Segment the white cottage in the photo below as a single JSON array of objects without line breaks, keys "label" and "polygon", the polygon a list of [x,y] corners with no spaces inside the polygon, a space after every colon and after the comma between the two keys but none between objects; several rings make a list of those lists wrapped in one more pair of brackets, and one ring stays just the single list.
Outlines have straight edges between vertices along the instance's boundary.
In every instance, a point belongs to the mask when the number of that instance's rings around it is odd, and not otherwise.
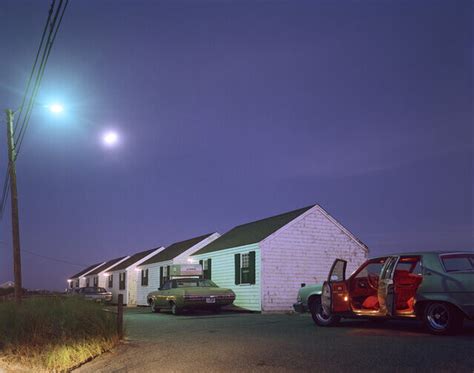
[{"label": "white cottage", "polygon": [[127,305],[136,305],[137,293],[137,287],[139,275],[139,271],[137,267],[139,265],[164,249],[164,247],[157,248],[137,253],[108,270],[104,275],[106,279],[106,289],[112,292],[113,297],[111,302],[117,303],[119,294],[123,294],[123,303]]},{"label": "white cottage", "polygon": [[84,278],[84,286],[106,287],[107,278],[106,277],[107,271],[112,269],[113,267],[129,258],[129,256],[122,257],[110,260],[97,267],[91,271],[80,277]]},{"label": "white cottage", "polygon": [[171,264],[185,264],[190,262],[188,260],[190,255],[220,237],[218,233],[213,233],[197,237],[184,241],[174,243],[142,263],[136,267],[140,270],[140,280],[137,285],[137,305],[147,305],[147,294],[156,290],[169,278]]},{"label": "white cottage", "polygon": [[326,279],[334,259],[341,258],[348,261],[348,272],[354,270],[367,259],[368,248],[318,204],[235,227],[191,256],[200,262],[207,271],[207,277],[212,279],[218,286],[232,289],[236,294],[235,306],[254,311],[290,311],[302,283],[321,283]]},{"label": "white cottage", "polygon": [[101,262],[92,265],[86,268],[72,276],[67,280],[68,284],[68,288],[72,289],[74,288],[85,287],[86,285],[86,280],[85,276],[87,275],[95,269],[104,264],[105,264],[105,262]]}]

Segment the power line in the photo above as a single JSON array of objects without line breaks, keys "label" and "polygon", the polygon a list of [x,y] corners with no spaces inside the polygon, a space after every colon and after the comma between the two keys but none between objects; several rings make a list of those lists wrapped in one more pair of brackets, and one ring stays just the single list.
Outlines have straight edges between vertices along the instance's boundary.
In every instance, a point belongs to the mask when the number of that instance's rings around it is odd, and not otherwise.
[{"label": "power line", "polygon": [[53,12],[55,3],[56,0],[52,0],[48,15],[43,31],[40,43],[38,48],[33,66],[29,77],[23,97],[22,101],[17,118],[16,123],[14,130],[14,134],[16,134],[18,124],[20,121],[23,110],[30,87],[34,74],[36,67],[43,45],[47,29],[50,22],[51,16]]},{"label": "power line", "polygon": [[[64,16],[69,0],[65,0],[64,8],[62,5],[64,0],[60,0],[59,4],[51,24],[47,42],[44,50],[42,59],[31,97],[29,102],[28,109],[22,124],[16,142],[15,150],[16,152],[15,159],[17,158],[27,129],[29,124],[29,120],[31,116],[33,106],[35,102],[49,57],[52,48]],[[57,20],[59,15],[59,21]]]},{"label": "power line", "polygon": [[[15,135],[19,127],[18,137],[15,142],[15,160],[16,160],[28,126],[32,111],[44,73],[49,56],[60,26],[66,9],[70,0],[65,1],[64,8],[62,5],[64,0],[60,0],[52,21],[51,18],[54,11],[56,0],[52,0],[48,15],[43,31],[41,39],[22,101],[17,119],[17,123],[14,130]],[[4,212],[9,191],[10,181],[8,167],[2,190],[2,196],[0,200],[0,220],[3,219]],[[36,76],[32,91],[27,105],[27,109],[23,118],[23,122],[19,125],[28,94],[36,70]],[[38,59],[43,49],[40,65],[37,70]],[[46,44],[44,42],[48,25],[49,31]]]},{"label": "power line", "polygon": [[23,249],[22,250],[22,251],[34,256],[53,261],[63,263],[80,267],[86,267],[87,265],[85,264],[75,263],[62,259],[55,258],[39,254]]}]

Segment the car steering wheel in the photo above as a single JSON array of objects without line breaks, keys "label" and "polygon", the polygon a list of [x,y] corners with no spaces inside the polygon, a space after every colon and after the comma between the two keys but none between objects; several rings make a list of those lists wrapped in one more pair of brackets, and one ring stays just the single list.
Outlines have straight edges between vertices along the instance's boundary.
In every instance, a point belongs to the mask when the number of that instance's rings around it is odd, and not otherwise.
[{"label": "car steering wheel", "polygon": [[378,274],[370,273],[369,272],[367,279],[368,279],[368,283],[371,288],[375,290],[378,290],[378,286],[379,278]]}]

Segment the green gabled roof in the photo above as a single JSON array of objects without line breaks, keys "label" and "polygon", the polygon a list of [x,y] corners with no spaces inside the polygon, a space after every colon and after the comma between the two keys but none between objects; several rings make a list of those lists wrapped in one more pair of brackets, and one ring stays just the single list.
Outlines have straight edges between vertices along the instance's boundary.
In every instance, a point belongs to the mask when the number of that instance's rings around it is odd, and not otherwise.
[{"label": "green gabled roof", "polygon": [[115,266],[111,269],[112,271],[123,270],[132,265],[138,261],[142,259],[156,250],[158,249],[156,247],[155,249],[151,249],[146,251],[140,252],[133,255],[129,258],[119,264]]},{"label": "green gabled roof", "polygon": [[99,267],[94,270],[90,273],[87,274],[87,276],[94,275],[98,274],[103,271],[117,263],[121,260],[125,258],[125,256],[123,257],[118,258],[108,261]]},{"label": "green gabled roof", "polygon": [[213,233],[208,234],[186,240],[174,243],[152,257],[146,261],[139,265],[145,265],[165,261],[174,259],[177,256],[181,254],[193,246],[212,235]]},{"label": "green gabled roof", "polygon": [[69,278],[70,279],[75,279],[80,277],[86,273],[90,271],[96,267],[102,264],[103,262],[99,263],[97,263],[88,267],[85,269],[77,273]]},{"label": "green gabled roof", "polygon": [[238,226],[234,228],[192,255],[196,255],[232,248],[260,242],[267,237],[293,220],[315,206],[314,204],[310,206],[306,207],[271,217]]}]

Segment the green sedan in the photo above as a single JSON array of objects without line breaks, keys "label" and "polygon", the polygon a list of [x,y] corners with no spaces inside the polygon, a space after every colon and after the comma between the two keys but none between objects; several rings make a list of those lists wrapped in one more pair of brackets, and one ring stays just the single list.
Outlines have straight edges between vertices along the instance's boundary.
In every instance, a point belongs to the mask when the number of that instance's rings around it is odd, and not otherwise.
[{"label": "green sedan", "polygon": [[382,320],[387,319],[416,319],[423,320],[427,329],[434,334],[452,334],[460,329],[464,319],[474,319],[474,253],[469,252],[427,252],[396,254],[370,259],[355,271],[350,277],[346,278],[346,260],[337,259],[330,270],[328,278],[322,287],[321,294],[312,304],[310,308],[315,323],[321,326],[330,326],[335,324],[342,318],[362,318]]},{"label": "green sedan", "polygon": [[147,301],[153,312],[158,312],[162,309],[170,310],[175,315],[186,309],[209,309],[218,312],[224,306],[232,304],[235,299],[235,294],[232,290],[224,288],[220,288],[210,280],[193,278],[182,278],[178,279],[173,279],[165,282],[162,287],[155,291],[148,294]]}]

